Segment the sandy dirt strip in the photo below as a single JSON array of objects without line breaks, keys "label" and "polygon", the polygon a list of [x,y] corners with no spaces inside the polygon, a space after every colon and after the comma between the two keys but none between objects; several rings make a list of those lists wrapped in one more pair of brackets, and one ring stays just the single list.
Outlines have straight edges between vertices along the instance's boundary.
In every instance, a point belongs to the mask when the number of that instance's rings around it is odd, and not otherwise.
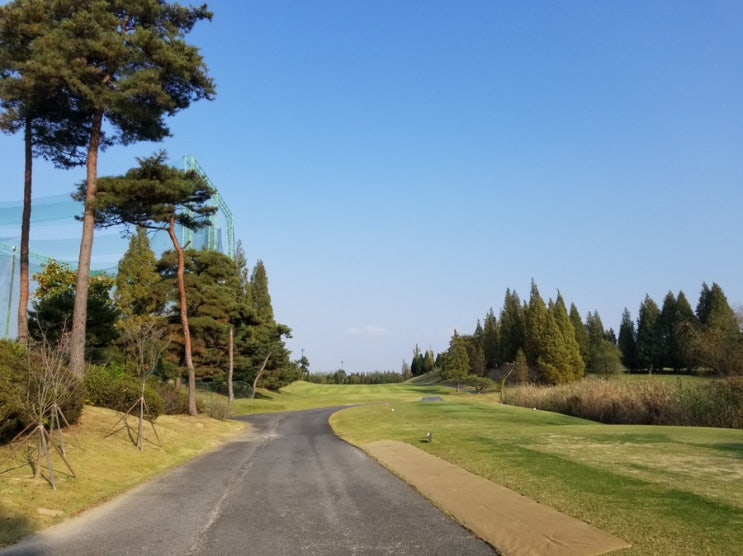
[{"label": "sandy dirt strip", "polygon": [[406,443],[395,441],[382,441],[363,445],[362,449],[467,528],[507,556],[586,556],[603,554],[631,547],[629,543],[490,481],[482,478]]}]

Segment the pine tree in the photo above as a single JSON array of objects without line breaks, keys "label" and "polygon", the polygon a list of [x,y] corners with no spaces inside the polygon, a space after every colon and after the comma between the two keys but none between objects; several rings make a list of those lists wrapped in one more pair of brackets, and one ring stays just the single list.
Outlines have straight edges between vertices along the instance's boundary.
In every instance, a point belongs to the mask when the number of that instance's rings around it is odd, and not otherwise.
[{"label": "pine tree", "polygon": [[85,146],[88,131],[85,125],[86,113],[75,110],[63,80],[54,67],[52,71],[37,59],[40,50],[35,41],[42,32],[60,22],[60,13],[43,0],[17,0],[0,7],[0,131],[8,133],[23,132],[24,148],[24,187],[20,250],[20,296],[18,310],[18,323],[19,343],[26,345],[28,337],[29,266],[29,248],[34,156],[42,156],[51,161],[58,167],[66,168],[85,163],[79,149]]},{"label": "pine tree", "polygon": [[41,6],[47,18],[55,23],[38,26],[35,31],[33,56],[30,62],[66,95],[70,121],[83,120],[86,131],[86,172],[82,234],[79,256],[75,303],[70,341],[70,369],[81,378],[85,373],[85,330],[91,259],[96,216],[99,153],[101,148],[116,141],[127,144],[142,140],[158,142],[169,135],[166,118],[189,106],[192,101],[213,97],[215,89],[198,49],[186,43],[185,37],[199,21],[212,18],[206,7],[190,8],[164,1],[130,0],[124,3],[92,0],[63,0],[30,4],[20,0],[16,4],[23,10],[34,10]]},{"label": "pine tree", "polygon": [[[195,383],[195,370],[193,365],[185,277],[186,256],[176,234],[176,224],[189,229],[198,229],[208,224],[208,217],[215,212],[216,208],[207,204],[214,192],[204,178],[194,171],[184,171],[165,165],[166,154],[161,152],[152,157],[138,159],[139,166],[128,170],[124,176],[102,178],[97,181],[98,194],[95,200],[88,199],[86,203],[94,212],[96,226],[104,228],[117,225],[138,226],[150,229],[167,231],[177,255],[176,282],[179,294],[179,309],[184,351],[184,360],[189,380],[189,414],[197,415]],[[78,199],[86,197],[85,184],[81,184],[76,195]],[[80,274],[85,271],[78,269],[78,289],[80,286]],[[76,312],[78,303],[76,297]]]}]

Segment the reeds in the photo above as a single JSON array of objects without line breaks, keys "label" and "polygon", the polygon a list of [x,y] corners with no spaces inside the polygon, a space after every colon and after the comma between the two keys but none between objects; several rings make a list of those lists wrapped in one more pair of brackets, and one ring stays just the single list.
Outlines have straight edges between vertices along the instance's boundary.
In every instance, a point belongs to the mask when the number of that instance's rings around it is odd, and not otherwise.
[{"label": "reeds", "polygon": [[604,423],[619,424],[640,424],[719,427],[724,428],[743,428],[743,377],[723,379],[710,379],[691,383],[680,380],[672,381],[650,379],[643,381],[632,382],[591,378],[578,382],[553,387],[526,385],[507,388],[504,393],[504,403],[566,414]]}]

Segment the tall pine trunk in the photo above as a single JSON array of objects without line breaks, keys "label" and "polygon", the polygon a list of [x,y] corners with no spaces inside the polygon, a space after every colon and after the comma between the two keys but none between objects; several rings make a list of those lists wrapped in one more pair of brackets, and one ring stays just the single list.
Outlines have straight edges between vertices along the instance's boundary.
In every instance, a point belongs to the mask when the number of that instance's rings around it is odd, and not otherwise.
[{"label": "tall pine trunk", "polygon": [[82,233],[78,263],[77,278],[72,327],[69,345],[70,367],[73,374],[82,380],[85,375],[85,353],[87,310],[88,292],[90,280],[90,272],[95,223],[94,203],[96,198],[97,182],[97,164],[102,131],[103,109],[99,109],[94,115],[87,155],[86,172],[86,191]]},{"label": "tall pine trunk", "polygon": [[234,371],[234,327],[230,325],[229,334],[228,357],[229,358],[228,367],[228,403],[234,403],[233,377]]},{"label": "tall pine trunk", "polygon": [[192,358],[192,349],[190,331],[187,310],[187,301],[184,276],[185,272],[185,256],[184,251],[177,238],[175,231],[175,215],[172,215],[169,222],[168,233],[176,251],[178,257],[177,278],[179,294],[180,308],[180,316],[184,339],[184,357],[188,374],[188,401],[189,415],[194,416],[198,414],[196,402],[195,371]]},{"label": "tall pine trunk", "polygon": [[[29,278],[29,257],[30,225],[32,198],[33,143],[31,123],[31,118],[27,117],[25,122],[24,139],[25,148],[24,193],[21,233],[20,258],[20,291],[18,311],[18,342],[25,347],[28,343],[28,307],[30,283]],[[12,297],[12,291],[8,294]]]}]

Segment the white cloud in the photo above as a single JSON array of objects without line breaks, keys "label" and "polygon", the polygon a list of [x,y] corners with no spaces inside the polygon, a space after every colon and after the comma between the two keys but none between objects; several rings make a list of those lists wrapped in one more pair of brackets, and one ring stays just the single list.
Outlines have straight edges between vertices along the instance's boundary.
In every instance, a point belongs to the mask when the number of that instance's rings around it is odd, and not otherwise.
[{"label": "white cloud", "polygon": [[376,325],[369,324],[359,327],[355,326],[348,329],[347,333],[350,335],[377,336],[385,335],[389,334],[389,330],[384,327]]}]

